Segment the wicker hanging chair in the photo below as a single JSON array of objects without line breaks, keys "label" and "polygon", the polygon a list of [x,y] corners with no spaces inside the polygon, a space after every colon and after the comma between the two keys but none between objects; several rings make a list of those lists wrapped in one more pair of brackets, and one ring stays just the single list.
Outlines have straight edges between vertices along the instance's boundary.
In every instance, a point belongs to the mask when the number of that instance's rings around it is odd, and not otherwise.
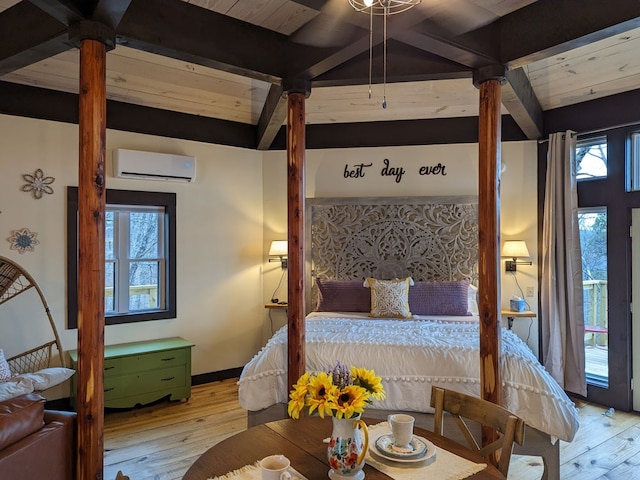
[{"label": "wicker hanging chair", "polygon": [[59,354],[61,365],[66,368],[65,357],[55,324],[44,296],[37,283],[30,274],[19,265],[7,258],[0,256],[0,305],[33,288],[37,291],[52,330],[54,339],[34,348],[7,359],[8,364],[14,374],[31,373],[51,366],[52,348],[55,344]]}]

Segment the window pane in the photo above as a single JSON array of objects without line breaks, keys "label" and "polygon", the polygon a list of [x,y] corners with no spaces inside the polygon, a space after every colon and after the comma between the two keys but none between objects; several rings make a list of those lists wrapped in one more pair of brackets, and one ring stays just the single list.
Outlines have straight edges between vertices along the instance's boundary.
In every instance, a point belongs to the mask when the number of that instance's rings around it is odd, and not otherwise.
[{"label": "window pane", "polygon": [[114,262],[106,262],[105,269],[105,313],[114,312],[115,310],[115,299],[114,295],[115,275],[115,266]]},{"label": "window pane", "polygon": [[578,180],[582,180],[605,177],[607,176],[607,141],[606,137],[601,137],[594,139],[582,142],[578,142],[576,149],[576,175]]},{"label": "window pane", "polygon": [[159,276],[159,262],[145,262],[136,261],[130,262],[129,289],[129,311],[154,309],[159,308],[159,298],[158,294]]},{"label": "window pane", "polygon": [[607,314],[608,306],[607,257],[607,213],[605,209],[583,210],[578,214],[582,255],[584,316],[585,334],[584,342],[585,348],[585,366],[587,382],[603,386],[608,385],[608,318]]},{"label": "window pane", "polygon": [[[105,325],[170,318],[176,318],[176,288],[175,284],[176,252],[176,193],[119,190],[108,189],[106,193],[105,234]],[[67,238],[68,278],[68,288],[67,315],[69,328],[77,328],[78,237],[72,235]],[[69,231],[78,231],[78,187],[67,187],[67,219]],[[130,228],[130,217],[133,216],[134,226]],[[130,258],[130,250],[135,257]]]},{"label": "window pane", "polygon": [[105,215],[105,259],[114,259],[114,246],[115,224],[115,216],[113,211],[107,211]]},{"label": "window pane", "polygon": [[130,232],[129,259],[154,258],[160,258],[158,241],[159,237],[159,214],[155,212],[130,212]]}]

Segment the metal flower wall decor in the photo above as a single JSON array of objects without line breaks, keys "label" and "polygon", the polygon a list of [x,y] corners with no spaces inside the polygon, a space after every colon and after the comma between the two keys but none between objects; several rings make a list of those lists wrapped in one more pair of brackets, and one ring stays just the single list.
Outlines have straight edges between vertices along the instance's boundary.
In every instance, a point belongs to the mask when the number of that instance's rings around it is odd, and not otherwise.
[{"label": "metal flower wall decor", "polygon": [[42,198],[43,193],[50,194],[54,193],[53,189],[50,185],[55,181],[55,178],[50,176],[44,176],[42,169],[36,169],[33,174],[23,174],[22,177],[26,184],[21,187],[22,192],[32,192],[33,197],[37,199]]},{"label": "metal flower wall decor", "polygon": [[10,236],[6,239],[10,244],[10,250],[17,250],[21,254],[34,251],[34,247],[40,243],[36,238],[38,233],[32,232],[27,228],[22,228],[17,230],[12,230]]}]

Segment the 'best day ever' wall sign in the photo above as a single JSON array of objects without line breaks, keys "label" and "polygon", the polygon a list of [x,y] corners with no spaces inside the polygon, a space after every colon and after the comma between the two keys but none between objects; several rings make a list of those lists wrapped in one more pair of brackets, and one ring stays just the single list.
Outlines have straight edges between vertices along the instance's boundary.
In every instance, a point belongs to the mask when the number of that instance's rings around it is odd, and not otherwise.
[{"label": "'best day ever' wall sign", "polygon": [[[343,175],[345,179],[357,179],[364,178],[367,173],[376,171],[373,162],[367,164],[363,163],[350,165],[351,164],[345,164]],[[384,166],[379,170],[381,177],[390,177],[395,179],[395,183],[400,183],[404,174],[406,173],[404,167],[393,166],[388,158],[383,159]],[[426,165],[418,167],[418,175],[422,176],[431,175],[437,175],[446,176],[446,166],[439,162],[437,165]],[[367,169],[372,168],[371,171]]]}]

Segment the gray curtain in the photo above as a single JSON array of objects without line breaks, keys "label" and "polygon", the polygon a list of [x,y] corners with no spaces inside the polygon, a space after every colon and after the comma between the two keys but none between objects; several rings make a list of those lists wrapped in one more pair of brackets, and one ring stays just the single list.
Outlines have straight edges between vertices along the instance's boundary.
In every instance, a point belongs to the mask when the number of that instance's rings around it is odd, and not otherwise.
[{"label": "gray curtain", "polygon": [[579,231],[575,155],[576,141],[574,132],[550,134],[549,140],[543,221],[541,281],[541,298],[542,360],[547,370],[565,390],[586,396],[582,270]]}]

